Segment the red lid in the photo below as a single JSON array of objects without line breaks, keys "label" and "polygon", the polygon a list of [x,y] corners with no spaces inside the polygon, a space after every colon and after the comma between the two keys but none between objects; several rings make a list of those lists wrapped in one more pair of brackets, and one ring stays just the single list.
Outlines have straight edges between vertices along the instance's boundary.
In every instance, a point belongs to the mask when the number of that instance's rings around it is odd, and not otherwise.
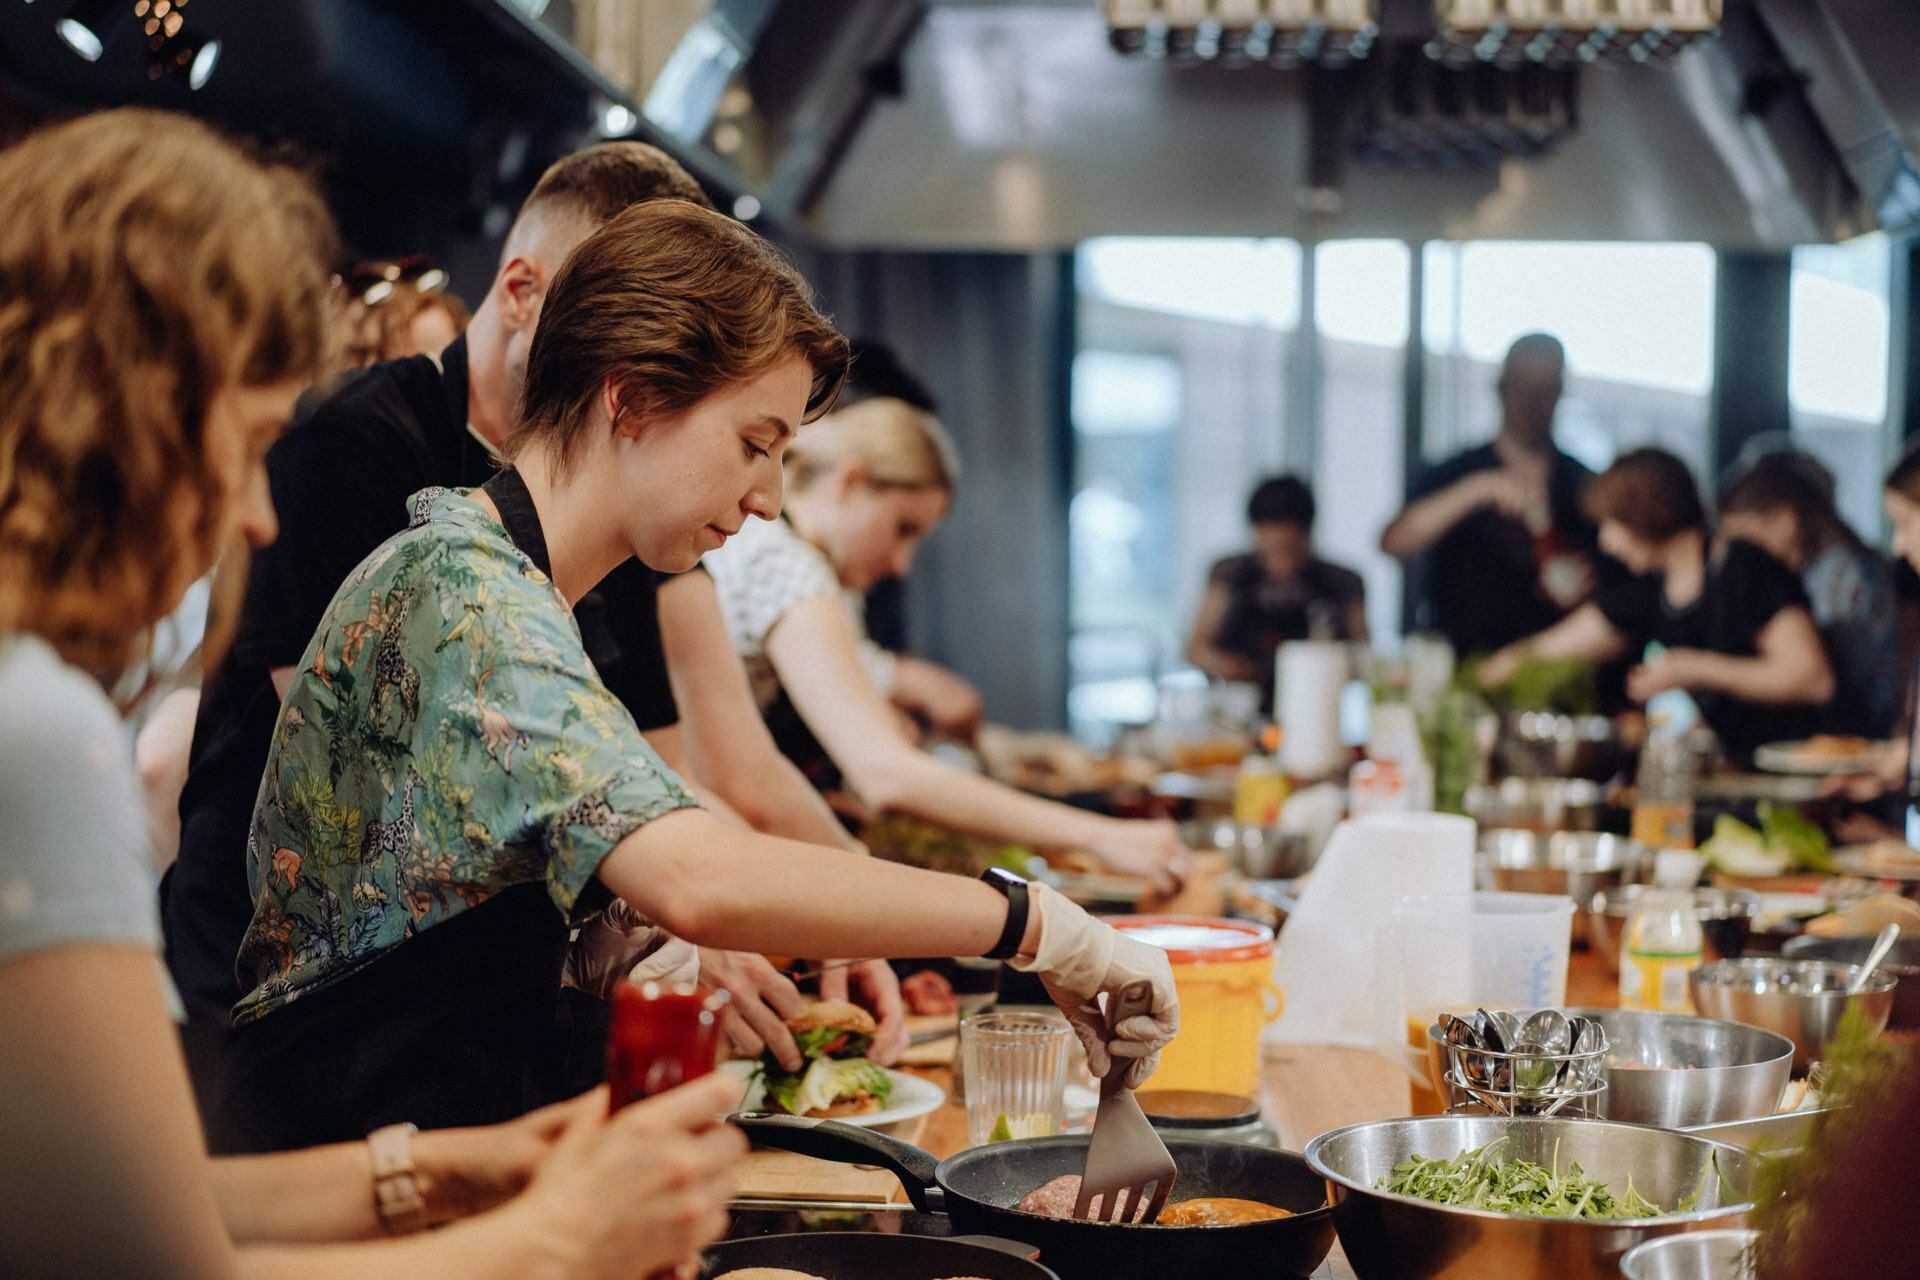
[{"label": "red lid", "polygon": [[1171,915],[1129,915],[1108,917],[1107,922],[1128,937],[1165,949],[1172,964],[1213,964],[1265,959],[1273,954],[1273,931],[1256,923],[1221,918]]}]

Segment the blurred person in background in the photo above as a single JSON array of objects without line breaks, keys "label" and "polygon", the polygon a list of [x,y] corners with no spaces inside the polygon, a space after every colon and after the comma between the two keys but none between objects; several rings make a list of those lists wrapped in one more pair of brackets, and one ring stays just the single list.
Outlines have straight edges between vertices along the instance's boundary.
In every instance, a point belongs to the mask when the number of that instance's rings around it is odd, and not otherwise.
[{"label": "blurred person in background", "polygon": [[344,371],[414,355],[437,356],[464,332],[471,318],[463,302],[449,290],[448,272],[424,256],[413,255],[394,261],[372,261],[355,264],[336,277],[332,298],[335,314],[337,367]]},{"label": "blurred person in background", "polygon": [[[1794,572],[1764,550],[1742,539],[1713,538],[1694,479],[1683,461],[1662,449],[1644,448],[1626,454],[1593,483],[1586,507],[1599,525],[1599,546],[1634,576],[1608,583],[1594,599],[1548,630],[1503,649],[1481,665],[1479,678],[1490,687],[1499,685],[1529,658],[1603,664],[1627,657],[1639,662],[1628,674],[1628,694],[1640,704],[1671,688],[1688,692],[1730,756],[1740,760],[1764,743],[1806,737],[1815,727],[1837,684],[1802,586]],[[1654,643],[1663,651],[1642,658]]]},{"label": "blurred person in background", "polygon": [[763,709],[786,696],[862,806],[876,813],[896,811],[967,833],[1047,849],[1084,849],[1116,871],[1137,875],[1165,892],[1182,878],[1188,858],[1171,823],[1113,819],[1037,798],[951,766],[914,747],[903,735],[889,699],[901,660],[879,648],[865,634],[861,604],[863,593],[884,575],[906,576],[920,542],[937,527],[950,508],[958,476],[958,457],[937,418],[900,400],[882,397],[837,410],[812,426],[786,450],[786,513],[745,523],[734,540],[704,560],[720,597],[729,636]]},{"label": "blurred person in background", "polygon": [[1737,470],[1723,487],[1718,503],[1720,535],[1752,542],[1799,574],[1835,673],[1836,690],[1821,727],[1835,734],[1885,739],[1893,733],[1901,712],[1902,675],[1899,636],[1899,609],[1891,565],[1854,533],[1835,509],[1833,476],[1811,455],[1796,451],[1764,453]]},{"label": "blurred person in background", "polygon": [[[247,836],[282,696],[340,583],[377,546],[406,527],[411,495],[432,485],[479,486],[493,476],[517,410],[528,354],[550,282],[572,250],[599,226],[632,204],[665,198],[708,203],[699,183],[664,152],[636,141],[594,145],[551,164],[524,202],[506,238],[495,279],[466,333],[436,355],[396,359],[350,375],[312,402],[268,455],[267,465],[282,525],[280,538],[254,558],[232,648],[209,676],[180,803],[180,855],[162,889],[168,963],[188,1008],[187,1053],[204,1112],[216,1118],[231,1010],[253,984],[236,973],[236,961],[255,906],[247,881]],[[746,688],[703,573],[683,574],[670,606],[658,594],[667,576],[629,559],[576,604],[575,619],[600,677],[667,761],[716,789],[707,807],[734,811],[761,830],[859,850],[811,786],[779,755]],[[734,1047],[752,1056],[768,1046],[794,1064],[801,1056],[783,1022],[803,1006],[798,990],[762,957],[708,949],[700,956],[703,980],[729,991],[728,1032]],[[828,971],[821,994],[838,997],[851,981],[881,1018],[877,1057],[887,1062],[905,1045],[904,1019],[891,969],[877,961]],[[599,992],[574,992],[562,1012],[568,1046],[555,1060],[593,1072],[607,1011]],[[596,925],[592,969],[612,973],[615,938]],[[681,741],[681,699],[688,709],[687,741]],[[672,675],[663,627],[674,634]]]},{"label": "blurred person in background", "polygon": [[1501,408],[1499,431],[1493,443],[1466,451],[1428,470],[1413,486],[1411,501],[1381,535],[1382,552],[1404,562],[1423,560],[1428,582],[1425,623],[1447,638],[1461,657],[1490,652],[1553,625],[1591,595],[1595,574],[1596,532],[1581,503],[1593,473],[1554,444],[1553,423],[1564,388],[1566,361],[1562,343],[1547,333],[1528,333],[1514,340],[1505,357],[1497,385]]},{"label": "blurred person in background", "polygon": [[[200,124],[148,111],[117,110],[54,126],[0,155],[0,477],[0,803],[9,827],[0,849],[0,1273],[10,1277],[433,1277],[628,1276],[683,1265],[721,1232],[742,1139],[718,1118],[738,1092],[713,1078],[607,1118],[603,1091],[496,1128],[377,1136],[412,1172],[376,1179],[368,1145],[357,1142],[246,1160],[208,1160],[174,1029],[138,796],[125,729],[108,694],[142,666],[151,629],[226,549],[271,541],[277,527],[262,458],[322,360],[323,250],[331,224],[315,192],[291,174],[258,166]],[[378,1239],[459,1218],[471,1220],[405,1240]]]},{"label": "blurred person in background", "polygon": [[[1894,738],[1883,750],[1879,767],[1869,774],[1832,780],[1829,790],[1863,804],[1878,805],[1885,813],[1854,815],[1840,833],[1843,839],[1865,841],[1888,837],[1901,838],[1920,848],[1920,668],[1914,667],[1909,654],[1909,668],[1901,685],[1902,711]],[[1882,501],[1892,533],[1891,550],[1909,567],[1920,573],[1920,448],[1911,447],[1890,470],[1883,485]],[[1883,818],[1892,818],[1903,825],[1891,825]]]},{"label": "blurred person in background", "polygon": [[[424,1126],[488,1123],[544,1099],[569,932],[596,919],[612,898],[694,945],[805,957],[987,955],[1035,973],[1078,1032],[1097,1071],[1119,1055],[1137,1085],[1177,1026],[1178,1003],[1165,953],[1123,937],[1044,885],[992,885],[759,834],[705,814],[648,743],[588,657],[571,605],[630,557],[665,573],[686,572],[752,518],[779,514],[782,454],[836,395],[846,367],[846,343],[813,307],[805,283],[774,248],[732,219],[684,200],[632,204],[582,241],[553,278],[529,352],[509,464],[478,490],[430,487],[413,496],[411,523],[352,569],[333,597],[282,702],[247,839],[255,911],[241,953],[254,987],[236,1008],[219,1128],[261,1151],[314,1144],[408,1116]],[[1152,1013],[1107,1029],[1094,1001],[1136,980],[1150,985]]]},{"label": "blurred person in background", "polygon": [[1272,712],[1275,678],[1275,656],[1281,644],[1296,640],[1325,640],[1365,644],[1368,637],[1364,581],[1355,573],[1316,556],[1311,534],[1317,506],[1311,488],[1290,474],[1261,482],[1248,500],[1247,515],[1254,537],[1253,550],[1219,560],[1212,566],[1187,649],[1187,661],[1220,680],[1257,683],[1262,689],[1262,709]]}]

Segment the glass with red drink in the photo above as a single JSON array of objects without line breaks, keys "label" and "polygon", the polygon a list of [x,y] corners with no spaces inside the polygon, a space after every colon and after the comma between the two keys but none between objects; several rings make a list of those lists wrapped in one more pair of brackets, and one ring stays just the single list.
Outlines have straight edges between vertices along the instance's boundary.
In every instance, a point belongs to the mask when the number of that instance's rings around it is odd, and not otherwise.
[{"label": "glass with red drink", "polygon": [[617,1110],[631,1102],[661,1093],[714,1070],[721,1044],[721,1015],[729,998],[726,992],[690,985],[647,984],[621,983],[614,993],[612,1019],[608,1039],[606,1075],[611,1094],[610,1109]]}]

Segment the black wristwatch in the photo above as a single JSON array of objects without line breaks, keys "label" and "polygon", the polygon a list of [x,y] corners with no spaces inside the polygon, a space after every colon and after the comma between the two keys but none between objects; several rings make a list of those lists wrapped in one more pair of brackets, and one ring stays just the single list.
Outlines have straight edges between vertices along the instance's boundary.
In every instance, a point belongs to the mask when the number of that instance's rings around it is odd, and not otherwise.
[{"label": "black wristwatch", "polygon": [[1026,932],[1030,907],[1029,885],[1027,881],[1001,868],[989,868],[979,877],[1008,899],[1008,910],[1005,925],[999,938],[983,958],[1004,961],[1012,958],[1018,953]]}]

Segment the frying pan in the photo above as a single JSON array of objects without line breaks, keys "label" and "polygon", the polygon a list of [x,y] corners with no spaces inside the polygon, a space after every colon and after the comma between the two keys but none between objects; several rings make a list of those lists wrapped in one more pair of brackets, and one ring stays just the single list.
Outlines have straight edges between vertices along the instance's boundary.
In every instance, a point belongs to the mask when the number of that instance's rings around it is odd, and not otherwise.
[{"label": "frying pan", "polygon": [[1335,1238],[1325,1183],[1298,1154],[1226,1141],[1163,1135],[1178,1169],[1174,1200],[1217,1195],[1255,1200],[1292,1211],[1294,1217],[1227,1226],[1168,1227],[1051,1219],[1012,1208],[1029,1192],[1057,1176],[1083,1171],[1088,1140],[1085,1136],[1016,1140],[973,1148],[940,1161],[926,1151],[871,1130],[831,1121],[782,1115],[740,1115],[732,1118],[756,1144],[837,1162],[880,1166],[898,1176],[917,1210],[949,1214],[958,1233],[987,1235],[1030,1243],[1063,1280],[1112,1280],[1116,1277],[1227,1276],[1266,1280],[1309,1277],[1325,1258]]},{"label": "frying pan", "polygon": [[949,1277],[977,1277],[981,1280],[1060,1280],[1055,1272],[1031,1260],[1034,1249],[1009,1241],[980,1237],[945,1238],[849,1232],[765,1236],[725,1242],[708,1249],[699,1277],[705,1280],[745,1267],[785,1268],[832,1280],[942,1280]]}]

